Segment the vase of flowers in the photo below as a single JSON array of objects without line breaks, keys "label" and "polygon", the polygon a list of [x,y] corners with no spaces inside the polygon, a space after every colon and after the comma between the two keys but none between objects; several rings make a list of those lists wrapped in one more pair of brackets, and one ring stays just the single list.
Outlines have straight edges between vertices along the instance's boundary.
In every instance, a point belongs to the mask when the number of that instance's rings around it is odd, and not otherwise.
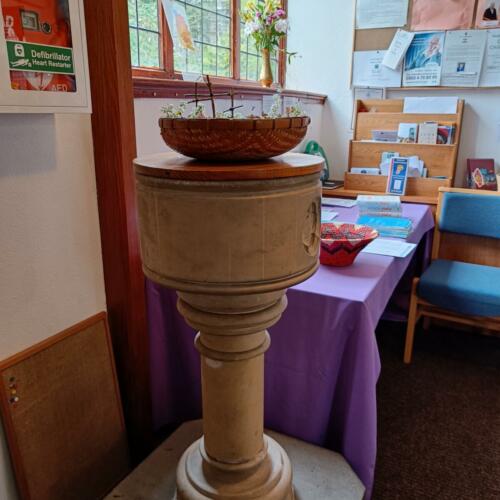
[{"label": "vase of flowers", "polygon": [[286,35],[288,28],[288,22],[286,18],[286,12],[281,6],[280,0],[249,0],[241,12],[241,16],[245,24],[245,34],[253,38],[256,48],[262,53],[262,68],[260,78],[260,82],[263,87],[271,87],[273,80],[271,61],[272,54],[280,50],[280,40]]}]

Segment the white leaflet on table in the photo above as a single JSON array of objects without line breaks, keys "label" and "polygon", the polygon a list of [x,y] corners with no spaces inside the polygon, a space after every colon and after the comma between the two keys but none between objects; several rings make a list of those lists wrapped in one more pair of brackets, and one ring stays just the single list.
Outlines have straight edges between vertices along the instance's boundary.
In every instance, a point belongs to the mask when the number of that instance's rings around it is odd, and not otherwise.
[{"label": "white leaflet on table", "polygon": [[458,97],[452,96],[444,96],[440,97],[406,97],[404,100],[404,106],[403,113],[420,114],[454,114],[457,112],[458,102]]},{"label": "white leaflet on table", "polygon": [[441,85],[449,87],[457,86],[460,87],[477,87],[479,83],[487,39],[487,32],[479,30],[460,30],[447,32],[446,36],[443,67],[442,72]]},{"label": "white leaflet on table", "polygon": [[354,52],[353,61],[353,74],[352,83],[353,87],[381,87],[386,88],[401,87],[401,69],[397,70],[393,70],[388,68],[381,63],[383,59],[386,51],[378,50],[373,51],[358,51]]},{"label": "white leaflet on table", "polygon": [[338,212],[333,211],[331,208],[322,208],[321,215],[321,222],[329,222],[333,220],[339,215]]},{"label": "white leaflet on table", "polygon": [[408,14],[408,0],[357,0],[356,9],[356,29],[371,29],[376,28],[399,27],[406,26]]},{"label": "white leaflet on table", "polygon": [[407,257],[416,247],[417,245],[412,243],[408,243],[404,241],[383,238],[379,237],[361,251],[365,253],[403,258]]},{"label": "white leaflet on table", "polygon": [[413,39],[415,34],[404,30],[398,29],[393,39],[389,48],[386,52],[383,59],[382,64],[391,69],[395,70],[399,68]]},{"label": "white leaflet on table", "polygon": [[347,208],[351,208],[357,205],[357,201],[355,200],[336,198],[322,198],[322,205],[331,206],[335,206]]},{"label": "white leaflet on table", "polygon": [[480,87],[491,87],[500,86],[500,29],[488,30],[487,35],[487,41],[485,55],[480,82]]}]

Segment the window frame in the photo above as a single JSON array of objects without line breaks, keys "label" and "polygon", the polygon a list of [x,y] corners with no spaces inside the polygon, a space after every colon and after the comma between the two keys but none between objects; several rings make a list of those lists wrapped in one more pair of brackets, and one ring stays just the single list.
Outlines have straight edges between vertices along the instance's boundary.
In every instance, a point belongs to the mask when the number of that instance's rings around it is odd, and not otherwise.
[{"label": "window frame", "polygon": [[[172,39],[160,0],[158,0],[159,29],[160,33],[160,61],[163,65],[163,69],[143,67],[132,67],[132,73],[134,84],[134,89],[141,89],[145,79],[149,80],[153,79],[158,83],[162,82],[166,85],[174,85],[182,80],[182,73],[174,70],[174,48]],[[259,81],[240,79],[240,52],[241,48],[239,11],[241,7],[242,0],[231,0],[231,21],[230,25],[231,31],[230,37],[231,41],[230,45],[231,53],[230,61],[232,77],[210,76],[212,83],[223,85],[229,85],[233,87],[260,87]],[[278,55],[278,74],[274,75],[276,83],[283,88],[285,87],[286,63],[285,51],[286,47],[286,35],[280,39],[280,51]],[[282,0],[283,7],[287,12],[288,0]]]}]

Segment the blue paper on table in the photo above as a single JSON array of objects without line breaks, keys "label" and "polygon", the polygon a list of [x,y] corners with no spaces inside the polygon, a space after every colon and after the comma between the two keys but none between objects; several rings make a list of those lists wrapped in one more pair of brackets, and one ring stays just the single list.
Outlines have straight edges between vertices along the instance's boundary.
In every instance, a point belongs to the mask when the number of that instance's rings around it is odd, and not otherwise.
[{"label": "blue paper on table", "polygon": [[407,238],[411,232],[412,228],[412,223],[411,219],[398,217],[386,217],[384,216],[380,217],[365,215],[358,217],[357,224],[369,226],[377,230],[381,236],[403,238]]}]

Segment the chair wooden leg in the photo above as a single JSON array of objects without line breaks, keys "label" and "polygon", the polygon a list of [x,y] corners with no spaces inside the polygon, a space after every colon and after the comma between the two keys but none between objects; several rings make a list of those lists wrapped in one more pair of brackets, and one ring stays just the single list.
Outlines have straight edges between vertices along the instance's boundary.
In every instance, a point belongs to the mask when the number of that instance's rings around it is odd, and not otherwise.
[{"label": "chair wooden leg", "polygon": [[431,318],[427,316],[426,315],[423,319],[422,326],[424,331],[428,331],[430,327],[431,323]]},{"label": "chair wooden leg", "polygon": [[416,325],[418,308],[417,299],[417,295],[418,277],[413,281],[410,305],[407,327],[405,347],[404,356],[404,362],[408,365],[411,361],[413,348],[415,327]]}]

